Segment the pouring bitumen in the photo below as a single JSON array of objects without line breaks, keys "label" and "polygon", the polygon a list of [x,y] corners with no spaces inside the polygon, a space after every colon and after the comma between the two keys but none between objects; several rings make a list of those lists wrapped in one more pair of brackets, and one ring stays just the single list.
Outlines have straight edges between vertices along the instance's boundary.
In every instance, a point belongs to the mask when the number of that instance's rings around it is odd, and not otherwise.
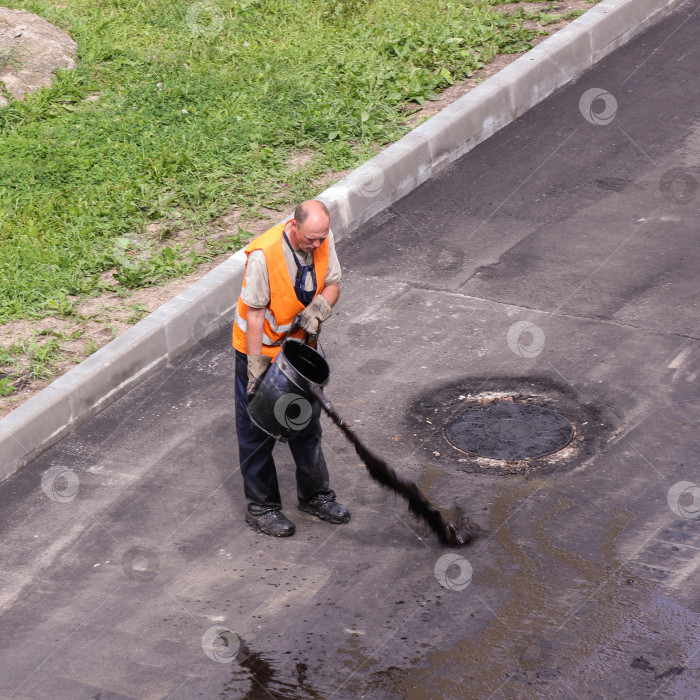
[{"label": "pouring bitumen", "polygon": [[415,515],[424,520],[437,536],[441,543],[453,547],[459,547],[470,543],[480,528],[456,507],[458,517],[457,522],[446,521],[441,513],[423,494],[415,482],[400,475],[383,459],[368,448],[343,420],[326,397],[321,387],[310,385],[311,391],[331,419],[353,445],[357,454],[364,463],[371,477],[383,486],[392,490],[408,501],[409,508]]},{"label": "pouring bitumen", "polygon": [[330,375],[329,365],[323,356],[308,345],[309,337],[307,333],[305,342],[292,339],[285,342],[276,361],[265,375],[253,399],[248,406],[248,414],[261,428],[277,439],[280,434],[280,422],[275,416],[275,409],[279,400],[291,392],[302,391],[311,399],[316,398],[324,410],[351,443],[373,479],[385,487],[392,490],[407,501],[410,509],[416,516],[423,519],[436,534],[442,544],[457,547],[467,544],[472,540],[479,527],[457,508],[458,522],[447,522],[440,511],[431,504],[414,481],[401,476],[380,457],[367,447],[342,419],[323,392],[323,387]]}]

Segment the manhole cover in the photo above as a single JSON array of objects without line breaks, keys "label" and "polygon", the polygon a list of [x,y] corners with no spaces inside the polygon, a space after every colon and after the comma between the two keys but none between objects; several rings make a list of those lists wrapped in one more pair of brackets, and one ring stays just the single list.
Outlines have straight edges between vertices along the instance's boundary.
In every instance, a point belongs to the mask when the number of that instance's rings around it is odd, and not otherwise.
[{"label": "manhole cover", "polygon": [[569,444],[573,436],[573,426],[567,418],[549,407],[504,400],[472,407],[452,420],[446,427],[445,433],[449,442],[463,451],[488,458],[511,461],[544,456],[560,450]]}]

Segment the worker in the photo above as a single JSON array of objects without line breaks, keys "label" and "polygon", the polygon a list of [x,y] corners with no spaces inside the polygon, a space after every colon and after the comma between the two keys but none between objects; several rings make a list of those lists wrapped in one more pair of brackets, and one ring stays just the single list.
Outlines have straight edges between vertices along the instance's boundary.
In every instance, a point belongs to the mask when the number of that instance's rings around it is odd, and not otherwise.
[{"label": "worker", "polygon": [[[328,208],[319,200],[310,200],[297,205],[292,219],[267,231],[246,246],[246,268],[233,327],[233,344],[236,356],[235,377],[236,426],[239,446],[239,458],[247,506],[246,521],[256,531],[279,537],[294,535],[295,525],[283,514],[275,465],[272,455],[275,440],[250,420],[247,410],[248,402],[256,391],[265,373],[280,351],[285,337],[305,339],[306,335],[317,336],[322,322],[329,318],[340,293],[341,272],[334,245]],[[336,500],[335,492],[330,489],[328,472],[321,445],[320,404],[313,399],[311,419],[308,424],[288,441],[296,467],[298,508],[330,523],[340,524],[349,522],[350,512]],[[299,328],[289,331],[298,316]]]}]

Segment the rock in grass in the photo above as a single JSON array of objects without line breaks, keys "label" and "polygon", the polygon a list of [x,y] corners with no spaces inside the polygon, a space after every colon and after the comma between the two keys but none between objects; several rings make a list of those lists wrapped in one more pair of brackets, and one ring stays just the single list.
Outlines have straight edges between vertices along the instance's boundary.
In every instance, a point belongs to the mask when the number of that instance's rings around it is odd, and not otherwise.
[{"label": "rock in grass", "polygon": [[31,94],[39,88],[51,86],[54,72],[59,68],[72,69],[77,65],[75,60],[77,45],[70,35],[39,16],[24,10],[17,10],[0,7],[0,80],[4,85],[5,90],[0,89],[0,106],[6,106],[9,102],[7,98],[23,99],[27,93]]}]

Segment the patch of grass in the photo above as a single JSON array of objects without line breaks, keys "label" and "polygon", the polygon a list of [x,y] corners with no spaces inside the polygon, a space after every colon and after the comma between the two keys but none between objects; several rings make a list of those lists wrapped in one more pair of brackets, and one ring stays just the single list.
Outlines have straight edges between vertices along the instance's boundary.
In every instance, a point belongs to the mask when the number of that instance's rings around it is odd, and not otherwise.
[{"label": "patch of grass", "polygon": [[65,357],[57,338],[48,338],[42,342],[26,341],[20,341],[7,346],[0,346],[0,365],[8,383],[25,385],[37,380],[48,379],[55,373],[58,363]]},{"label": "patch of grass", "polygon": [[57,290],[55,294],[55,298],[47,298],[45,301],[45,307],[46,313],[63,317],[71,316],[74,312],[73,301],[68,299],[66,293],[62,290]]},{"label": "patch of grass", "polygon": [[135,324],[149,313],[149,309],[146,305],[138,301],[126,306],[132,311],[131,316],[127,319],[127,323],[131,324]]},{"label": "patch of grass", "polygon": [[[571,10],[561,13],[551,13],[544,10],[535,10],[526,13],[520,8],[518,17],[520,16],[526,19],[538,22],[542,27],[565,20],[573,19],[585,13],[585,10]],[[554,7],[556,7],[556,3],[554,3]]]},{"label": "patch of grass", "polygon": [[150,286],[169,278],[174,277],[192,272],[198,261],[196,254],[183,259],[181,246],[172,247],[168,246],[159,249],[147,239],[136,239],[132,237],[123,237],[116,239],[113,247],[112,262],[116,270],[113,274],[115,279],[128,289]]},{"label": "patch of grass", "polygon": [[59,331],[49,328],[45,328],[36,332],[36,336],[52,336],[63,341],[74,341],[80,338],[84,333],[84,331],[79,329],[73,331],[69,333],[64,331]]},{"label": "patch of grass", "polygon": [[0,367],[5,368],[12,367],[15,363],[15,356],[22,350],[15,345],[5,346],[0,345]]},{"label": "patch of grass", "polygon": [[65,358],[57,340],[53,339],[49,339],[42,343],[28,342],[30,343],[21,343],[23,352],[30,362],[25,375],[30,382],[39,379],[48,379],[54,374],[55,368],[59,361]]},{"label": "patch of grass", "polygon": [[[77,70],[60,72],[53,86],[0,110],[0,320],[72,314],[72,299],[96,293],[105,285],[99,274],[113,268],[119,291],[155,284],[192,271],[199,263],[241,241],[214,242],[209,249],[149,238],[145,228],[154,221],[168,221],[169,231],[199,226],[235,206],[248,215],[262,205],[276,209],[310,195],[314,179],[325,172],[350,168],[406,132],[406,103],[423,104],[452,82],[467,77],[499,54],[526,50],[539,30],[523,27],[523,18],[503,15],[490,0],[335,0],[327,4],[310,0],[216,0],[220,13],[197,17],[189,0],[64,0],[5,0],[5,5],[35,12],[70,32],[80,48]],[[313,161],[294,173],[289,166],[290,156],[301,151],[313,152]],[[100,94],[97,101],[83,101],[92,94]]]},{"label": "patch of grass", "polygon": [[239,249],[245,245],[246,241],[250,240],[252,236],[239,226],[237,234],[230,235],[223,238],[207,241],[207,253],[204,255],[216,256],[229,251],[234,251]]},{"label": "patch of grass", "polygon": [[14,393],[16,389],[11,383],[10,379],[6,378],[0,378],[0,397],[5,397],[10,395]]},{"label": "patch of grass", "polygon": [[[574,19],[582,15],[587,11],[583,10],[570,10],[561,14],[560,18],[564,20]],[[594,0],[594,2],[598,2],[601,0]]]}]

